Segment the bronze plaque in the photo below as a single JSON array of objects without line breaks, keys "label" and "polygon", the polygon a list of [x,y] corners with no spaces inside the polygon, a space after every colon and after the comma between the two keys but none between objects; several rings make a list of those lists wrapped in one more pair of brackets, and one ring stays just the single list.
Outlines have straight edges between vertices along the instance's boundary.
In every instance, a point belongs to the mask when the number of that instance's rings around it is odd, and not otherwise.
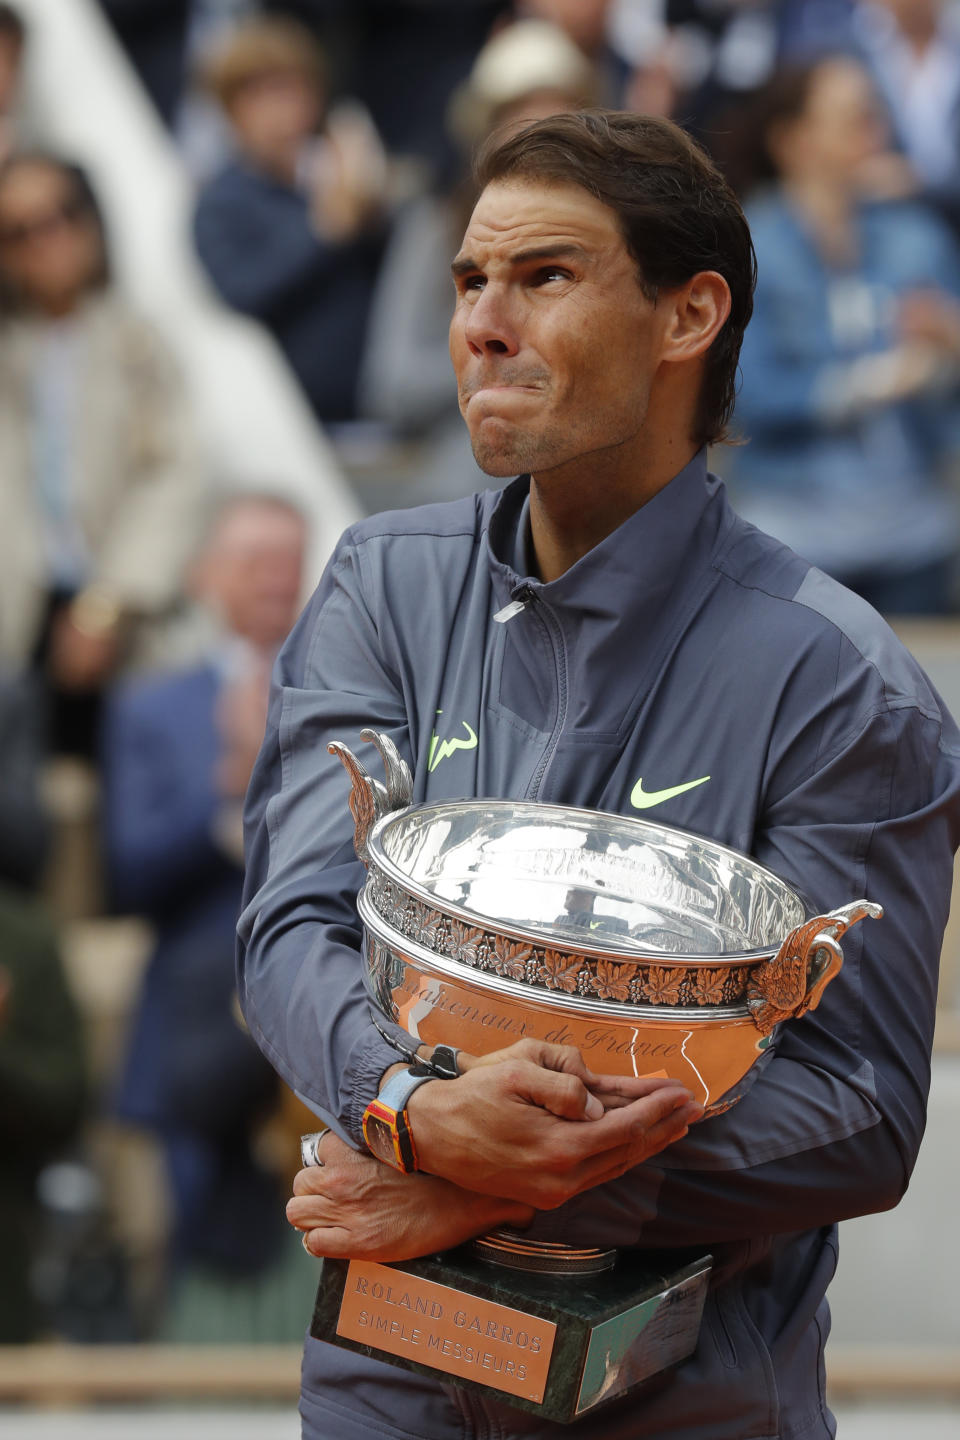
[{"label": "bronze plaque", "polygon": [[374,1262],[350,1260],[335,1332],[344,1338],[431,1366],[435,1370],[475,1381],[539,1404],[543,1397],[557,1329],[553,1322]]}]

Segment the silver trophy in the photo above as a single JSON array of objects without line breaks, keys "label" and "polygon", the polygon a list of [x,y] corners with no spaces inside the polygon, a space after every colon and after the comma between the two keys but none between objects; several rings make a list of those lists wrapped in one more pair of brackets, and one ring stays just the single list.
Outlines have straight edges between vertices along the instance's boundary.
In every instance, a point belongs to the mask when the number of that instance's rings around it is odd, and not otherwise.
[{"label": "silver trophy", "polygon": [[[842,965],[841,938],[861,918],[881,916],[882,908],[863,899],[812,917],[792,887],[747,856],[701,837],[645,820],[529,801],[469,800],[413,805],[411,773],[388,736],[363,730],[383,758],[385,783],[373,777],[343,743],[330,744],[351,775],[356,850],[369,872],[357,903],[364,930],[365,983],[376,1010],[419,1042],[486,1054],[526,1037],[575,1046],[595,1073],[668,1076],[684,1083],[710,1117],[739,1100],[758,1061],[772,1053],[782,1025],[814,1008]],[[389,1361],[495,1391],[508,1403],[566,1422],[633,1387],[694,1349],[709,1272],[709,1256],[641,1272],[613,1252],[539,1244],[504,1229],[473,1243],[472,1251],[395,1267],[326,1262],[313,1333]],[[445,1290],[465,1297],[454,1315],[485,1305],[518,1313],[529,1337],[534,1316],[554,1329],[539,1336],[538,1365],[495,1337],[518,1334],[517,1321],[487,1318],[490,1342],[485,1351],[444,1330]],[[419,1355],[398,1331],[383,1330],[365,1301],[375,1287],[442,1310]]]}]

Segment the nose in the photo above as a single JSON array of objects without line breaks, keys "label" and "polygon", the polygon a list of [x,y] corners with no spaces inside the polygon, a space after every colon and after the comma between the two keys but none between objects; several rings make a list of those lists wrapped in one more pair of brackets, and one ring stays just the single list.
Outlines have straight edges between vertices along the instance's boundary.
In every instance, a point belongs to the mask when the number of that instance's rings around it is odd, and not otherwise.
[{"label": "nose", "polygon": [[487,283],[470,306],[464,326],[464,335],[470,351],[477,357],[493,354],[511,356],[516,354],[521,346],[515,317],[512,312],[509,296],[506,288]]}]

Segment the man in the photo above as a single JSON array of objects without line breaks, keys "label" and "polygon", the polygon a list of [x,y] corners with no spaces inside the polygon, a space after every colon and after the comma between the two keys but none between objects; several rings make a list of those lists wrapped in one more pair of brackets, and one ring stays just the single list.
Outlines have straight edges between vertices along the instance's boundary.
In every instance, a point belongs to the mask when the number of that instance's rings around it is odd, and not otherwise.
[{"label": "man", "polygon": [[240,494],[223,499],[191,570],[191,590],[215,623],[208,655],[191,667],[131,682],[110,696],[104,735],[104,832],[111,892],[116,906],[148,916],[158,939],[146,976],[117,1103],[123,1119],[157,1130],[164,1144],[173,1200],[172,1252],[178,1282],[187,1274],[206,1276],[209,1290],[219,1282],[262,1276],[279,1255],[284,1241],[277,1177],[258,1164],[250,1144],[277,1099],[276,1077],[235,1019],[233,941],[242,883],[239,807],[264,730],[270,667],[298,609],[307,525],[298,510],[272,494]]},{"label": "man", "polygon": [[[306,1436],[604,1436],[721,1440],[834,1433],[823,1395],[824,1293],[836,1260],[836,1220],[898,1202],[922,1133],[937,968],[958,820],[958,733],[922,674],[869,607],[730,512],[721,484],[706,474],[703,445],[722,436],[751,302],[753,254],[740,206],[707,158],[670,122],[603,112],[547,119],[482,152],[479,199],[453,267],[457,296],[450,341],[462,406],[479,464],[498,478],[521,473],[502,493],[367,521],[348,533],[279,661],[267,738],[248,793],[248,904],[241,918],[240,981],[250,1027],[283,1075],[336,1130],[319,1144],[323,1168],[300,1172],[288,1213],[313,1253],[387,1260],[430,1252],[510,1218],[540,1238],[625,1247],[702,1246],[718,1258],[696,1353],[677,1370],[565,1429],[468,1393],[308,1341],[302,1407]],[[737,1107],[704,1123],[682,1089],[653,1081],[596,1082],[565,1052],[506,1053],[456,1079],[421,1084],[408,1103],[423,1174],[398,1175],[359,1149],[363,1109],[399,1063],[371,1023],[363,996],[354,898],[364,874],[353,855],[344,777],[324,746],[369,724],[390,734],[413,767],[415,801],[505,794],[624,812],[655,802],[658,818],[753,853],[823,909],[857,894],[888,903],[887,919],[849,938],[844,966],[815,1015],[785,1027],[777,1054]]]}]

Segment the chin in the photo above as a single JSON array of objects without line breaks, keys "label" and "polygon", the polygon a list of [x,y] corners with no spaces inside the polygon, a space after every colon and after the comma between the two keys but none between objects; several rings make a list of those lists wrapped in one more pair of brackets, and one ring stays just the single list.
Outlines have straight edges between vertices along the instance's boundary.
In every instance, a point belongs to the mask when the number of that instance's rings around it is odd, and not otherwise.
[{"label": "chin", "polygon": [[508,457],[497,457],[481,454],[474,451],[474,456],[479,467],[484,473],[492,478],[501,479],[512,478],[524,472],[524,467],[511,461]]},{"label": "chin", "polygon": [[493,478],[504,479],[528,472],[529,467],[528,462],[529,446],[486,441],[478,435],[472,435],[471,440],[474,457],[478,466],[484,473]]}]

